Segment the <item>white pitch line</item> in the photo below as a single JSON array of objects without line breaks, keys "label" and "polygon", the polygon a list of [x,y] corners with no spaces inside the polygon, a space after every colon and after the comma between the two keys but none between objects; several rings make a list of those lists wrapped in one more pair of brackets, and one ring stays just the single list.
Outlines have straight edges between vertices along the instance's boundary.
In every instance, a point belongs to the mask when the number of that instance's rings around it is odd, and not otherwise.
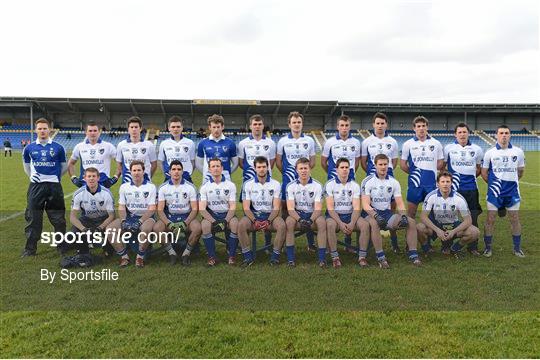
[{"label": "white pitch line", "polygon": [[[21,211],[10,215],[9,216],[0,218],[0,223],[10,220],[24,214],[25,212],[26,211]],[[68,194],[64,196],[64,199],[66,199],[70,197],[74,194],[75,190],[74,192]]]},{"label": "white pitch line", "polygon": [[531,183],[522,181],[519,181],[519,184],[523,184],[532,186],[536,186],[540,187],[540,184],[535,183]]}]

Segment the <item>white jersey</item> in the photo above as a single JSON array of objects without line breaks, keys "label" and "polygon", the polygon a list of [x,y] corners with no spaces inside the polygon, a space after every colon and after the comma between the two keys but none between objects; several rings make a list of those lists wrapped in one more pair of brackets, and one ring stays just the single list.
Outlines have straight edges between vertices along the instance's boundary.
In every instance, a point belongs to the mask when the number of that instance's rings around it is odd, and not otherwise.
[{"label": "white jersey", "polygon": [[487,150],[484,156],[482,167],[488,169],[488,200],[500,197],[512,196],[519,197],[519,185],[518,168],[525,166],[524,152],[518,147],[509,144],[506,149],[502,149],[497,142],[496,146]]},{"label": "white jersey", "polygon": [[409,182],[409,187],[421,187],[421,184],[427,184],[431,185],[436,183],[437,169],[437,161],[444,159],[443,149],[441,143],[437,140],[428,135],[425,141],[421,141],[415,136],[403,143],[401,160],[407,160],[409,168],[409,174],[408,178]]},{"label": "white jersey", "polygon": [[310,159],[310,157],[315,155],[315,143],[312,137],[307,136],[302,133],[300,137],[296,140],[291,133],[283,137],[278,141],[277,148],[277,152],[282,158],[282,169],[283,178],[282,182],[284,186],[297,178],[295,167],[297,160],[301,158],[305,158]]},{"label": "white jersey", "polygon": [[371,175],[362,180],[361,187],[362,195],[370,196],[371,200],[370,204],[373,209],[380,210],[387,210],[391,209],[391,202],[396,197],[401,197],[401,187],[399,182],[394,178],[388,175],[384,179],[380,179],[377,175]]},{"label": "white jersey", "polygon": [[242,191],[242,200],[250,200],[250,206],[253,213],[268,213],[272,212],[274,199],[281,199],[281,185],[277,180],[273,179],[268,175],[265,183],[261,183],[257,177],[251,179],[244,183]]},{"label": "white jersey", "polygon": [[361,144],[359,140],[349,135],[349,137],[344,140],[337,134],[327,139],[323,147],[322,156],[328,157],[328,171],[327,178],[330,179],[337,177],[336,166],[337,160],[341,158],[345,158],[349,160],[350,166],[350,178],[355,179],[355,167],[356,159],[360,157],[361,153]]},{"label": "white jersey", "polygon": [[76,161],[80,159],[80,179],[82,179],[84,175],[84,170],[90,167],[96,168],[100,174],[100,182],[107,180],[110,176],[111,160],[116,157],[116,149],[114,145],[108,142],[99,139],[96,144],[92,145],[86,138],[86,140],[78,144],[74,147],[71,159],[72,160]]},{"label": "white jersey", "polygon": [[393,176],[393,165],[392,160],[398,158],[399,149],[397,141],[392,136],[386,135],[382,138],[378,137],[372,134],[362,142],[362,156],[366,156],[367,160],[367,167],[366,174],[371,175],[377,173],[374,164],[374,158],[379,154],[385,154],[390,159],[388,169],[389,175]]},{"label": "white jersey", "polygon": [[448,171],[452,174],[452,188],[456,191],[460,190],[464,191],[473,190],[477,190],[476,173],[477,165],[481,165],[483,157],[483,150],[477,145],[469,142],[464,146],[462,146],[456,141],[445,146],[444,151],[444,157],[447,164]]},{"label": "white jersey", "polygon": [[157,199],[156,189],[155,185],[145,179],[142,184],[138,186],[131,182],[122,184],[119,191],[119,204],[124,205],[130,215],[141,216],[147,211],[149,206],[156,205]]},{"label": "white jersey", "polygon": [[[254,159],[259,156],[264,156],[270,164],[270,161],[275,159],[276,155],[276,143],[270,138],[263,135],[261,140],[255,140],[252,135],[240,141],[238,145],[238,156],[240,161],[242,161],[243,169],[243,182],[256,177],[254,166]],[[269,165],[269,172],[271,175],[271,170]]]},{"label": "white jersey", "polygon": [[299,180],[294,180],[293,182],[289,183],[286,189],[286,200],[294,200],[295,206],[295,210],[306,213],[312,213],[314,209],[315,202],[321,202],[322,198],[323,189],[321,184],[316,180],[310,177],[306,185],[301,184]]},{"label": "white jersey", "polygon": [[198,192],[193,184],[181,178],[180,184],[176,185],[171,180],[164,183],[158,188],[158,201],[165,201],[165,213],[168,215],[187,214],[192,211],[191,204],[192,201],[197,201],[198,196]]},{"label": "white jersey", "polygon": [[149,141],[141,141],[137,143],[133,143],[129,137],[127,140],[123,140],[118,144],[117,149],[116,161],[122,164],[123,183],[131,182],[131,175],[129,170],[129,166],[133,161],[138,160],[143,161],[145,165],[145,173],[147,177],[147,181],[151,179],[151,162],[156,161],[157,158],[154,144]]},{"label": "white jersey", "polygon": [[84,186],[78,189],[73,195],[71,205],[71,209],[74,210],[81,211],[80,217],[81,219],[100,220],[107,218],[110,212],[114,212],[114,200],[110,191],[106,188],[100,185],[99,184],[96,191],[93,195],[87,186]]},{"label": "white jersey", "polygon": [[441,224],[453,224],[459,221],[458,213],[463,217],[470,215],[467,203],[463,196],[452,189],[449,195],[445,200],[439,190],[434,190],[427,195],[423,205],[423,211],[430,211],[430,218]]},{"label": "white jersey", "polygon": [[200,189],[200,201],[207,201],[207,210],[214,213],[224,213],[229,211],[229,201],[236,201],[236,187],[234,183],[226,179],[224,175],[222,175],[221,182],[217,183],[214,180],[211,176],[208,181],[203,184]]},{"label": "white jersey", "polygon": [[325,185],[324,194],[327,197],[332,197],[334,202],[334,210],[339,214],[351,214],[353,211],[353,199],[360,199],[361,192],[360,185],[356,182],[351,179],[349,179],[344,185],[341,181],[334,179],[328,181]]},{"label": "white jersey", "polygon": [[170,177],[169,171],[170,167],[170,163],[174,160],[179,160],[182,164],[184,173],[191,175],[193,172],[193,162],[195,159],[195,143],[189,138],[182,136],[179,141],[174,140],[173,136],[162,141],[159,148],[157,160],[162,161],[163,169],[167,181]]}]

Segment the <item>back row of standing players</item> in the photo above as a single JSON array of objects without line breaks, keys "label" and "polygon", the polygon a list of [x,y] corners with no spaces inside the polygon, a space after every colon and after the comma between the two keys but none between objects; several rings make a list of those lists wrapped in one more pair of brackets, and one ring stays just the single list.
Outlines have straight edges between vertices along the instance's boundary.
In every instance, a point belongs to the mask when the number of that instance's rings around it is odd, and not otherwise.
[{"label": "back row of standing players", "polygon": [[[157,157],[153,143],[141,139],[142,121],[136,116],[128,120],[129,138],[119,143],[116,150],[112,144],[99,140],[99,127],[89,123],[86,128],[87,139],[76,146],[68,165],[68,170],[75,184],[81,187],[83,179],[74,174],[74,166],[80,158],[82,170],[93,166],[100,171],[99,183],[109,188],[122,176],[125,190],[132,184],[130,164],[138,160],[144,162],[144,178],[149,181],[160,163],[167,181],[170,181],[170,165],[175,159],[182,163],[184,180],[190,182],[194,169],[201,171],[205,182],[213,182],[208,166],[210,159],[220,159],[224,179],[228,180],[239,165],[243,170],[243,183],[257,179],[254,163],[255,158],[262,156],[268,159],[268,173],[276,165],[283,175],[280,194],[283,201],[287,200],[288,186],[292,184],[291,190],[299,184],[296,162],[300,159],[308,159],[310,169],[315,166],[315,144],[313,139],[302,132],[304,121],[302,114],[293,111],[288,117],[290,132],[276,143],[264,134],[264,118],[257,114],[250,118],[251,135],[238,144],[223,135],[224,118],[213,114],[208,120],[210,136],[200,142],[196,150],[194,142],[182,135],[183,128],[182,119],[174,115],[169,121],[170,138],[161,142]],[[477,227],[477,220],[481,210],[476,179],[480,174],[488,184],[488,215],[484,231],[484,256],[491,256],[492,235],[496,212],[509,211],[514,245],[514,255],[523,256],[520,244],[521,231],[517,214],[520,202],[518,179],[522,176],[524,167],[524,153],[510,144],[510,130],[504,126],[497,128],[497,144],[484,155],[481,148],[469,141],[470,130],[466,124],[458,124],[455,129],[456,141],[443,149],[439,141],[428,135],[428,120],[420,116],[413,120],[414,137],[403,144],[399,167],[409,175],[407,194],[407,216],[414,220],[418,205],[425,200],[424,211],[428,205],[437,219],[431,224],[435,226],[423,232],[437,235],[446,222],[455,220],[455,214],[446,214],[448,205],[449,211],[470,210],[473,225]],[[395,207],[396,197],[402,197],[399,190],[390,199],[387,210],[377,206],[378,201],[383,202],[384,194],[376,194],[376,190],[400,187],[396,180],[388,186],[398,162],[399,152],[397,141],[386,133],[388,120],[385,114],[378,113],[373,116],[373,134],[362,142],[351,136],[351,119],[347,116],[338,117],[336,134],[325,142],[320,164],[328,175],[329,181],[323,190],[321,185],[310,177],[308,181],[314,189],[320,187],[320,191],[307,191],[331,196],[335,193],[336,212],[340,202],[351,208],[355,191],[345,190],[354,188],[356,170],[361,165],[367,176],[362,183],[362,194],[368,188],[373,189],[371,204],[376,211],[372,216],[383,226],[391,219],[382,212]],[[442,197],[436,186],[437,172],[447,167],[452,175],[452,189],[443,202],[433,201],[432,196]],[[388,176],[381,178],[376,172],[375,156],[383,153],[388,159]],[[348,179],[341,181],[338,174],[339,159],[348,159]],[[114,158],[118,163],[116,175],[109,177],[110,161]],[[336,218],[337,227],[347,234],[345,218]],[[399,251],[395,231],[391,234],[393,251]],[[479,255],[476,241],[469,245],[469,251]],[[308,231],[308,243],[315,248],[312,232]],[[467,209],[455,208],[460,201],[466,203]],[[423,244],[424,251],[431,251],[429,241]],[[120,204],[125,195],[120,189]],[[341,214],[346,214],[348,209],[341,209]],[[438,218],[436,207],[441,207]],[[298,215],[303,210],[300,204]],[[303,220],[301,215],[297,221]]]}]

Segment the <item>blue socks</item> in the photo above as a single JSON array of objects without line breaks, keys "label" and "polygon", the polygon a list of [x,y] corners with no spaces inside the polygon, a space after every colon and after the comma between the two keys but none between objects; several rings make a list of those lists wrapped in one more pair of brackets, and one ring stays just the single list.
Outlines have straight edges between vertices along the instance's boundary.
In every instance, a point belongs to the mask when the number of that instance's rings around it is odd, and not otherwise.
[{"label": "blue socks", "polygon": [[286,246],[286,250],[287,260],[290,262],[294,262],[295,260],[295,246],[293,245],[291,246]]},{"label": "blue socks", "polygon": [[326,254],[326,248],[318,248],[318,256],[319,262],[325,262]]},{"label": "blue socks", "polygon": [[228,253],[229,257],[233,257],[236,256],[238,246],[239,242],[238,235],[232,232],[231,232],[228,239]]},{"label": "blue socks", "polygon": [[270,232],[264,232],[265,244],[265,246],[267,246],[271,245],[272,237],[272,233]]},{"label": "blue socks", "polygon": [[426,243],[421,245],[422,250],[426,253],[428,253],[432,247],[431,246],[429,242],[429,241],[427,242]]},{"label": "blue socks", "polygon": [[376,251],[376,256],[379,262],[380,261],[385,260],[385,254],[383,250],[379,251]]},{"label": "blue socks", "polygon": [[242,253],[245,262],[253,262],[254,260],[253,256],[253,252],[252,252],[251,248],[244,248],[242,249]]},{"label": "blue socks", "polygon": [[491,250],[492,244],[492,236],[484,236],[484,238],[485,248]]},{"label": "blue socks", "polygon": [[397,248],[398,246],[398,239],[396,234],[391,234],[391,244],[393,248]]},{"label": "blue socks", "polygon": [[359,258],[366,258],[367,256],[367,250],[363,250],[361,248],[358,252]]},{"label": "blue socks", "polygon": [[418,259],[418,255],[417,250],[409,250],[408,252],[408,256],[411,261],[413,261],[417,259]]},{"label": "blue socks", "polygon": [[212,235],[213,234],[202,235],[202,237],[207,251],[208,257],[212,257],[215,258],[216,256],[215,240]]},{"label": "blue socks", "polygon": [[310,247],[315,247],[315,236],[313,231],[308,231],[306,234],[306,236],[309,248]]},{"label": "blue socks", "polygon": [[464,246],[460,244],[459,241],[456,241],[450,248],[452,252],[459,252],[463,247]]},{"label": "blue socks", "polygon": [[520,247],[521,241],[521,235],[514,235],[512,236],[513,242],[513,246],[515,251],[518,251],[522,248]]},{"label": "blue socks", "polygon": [[272,253],[271,254],[271,259],[269,259],[273,262],[279,262],[280,254],[280,250],[273,249]]}]

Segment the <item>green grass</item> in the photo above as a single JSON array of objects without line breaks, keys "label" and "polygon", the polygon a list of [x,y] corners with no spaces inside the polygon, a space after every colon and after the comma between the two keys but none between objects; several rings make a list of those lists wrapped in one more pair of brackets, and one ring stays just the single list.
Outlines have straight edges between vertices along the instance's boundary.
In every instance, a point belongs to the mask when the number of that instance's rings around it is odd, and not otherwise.
[{"label": "green grass", "polygon": [[[2,250],[0,254],[1,323],[0,356],[5,357],[539,357],[540,282],[538,278],[540,254],[539,232],[535,222],[540,212],[539,186],[522,184],[523,247],[527,255],[524,260],[513,257],[508,219],[497,219],[494,243],[494,257],[490,259],[467,256],[461,261],[436,255],[425,261],[425,266],[418,269],[412,267],[403,255],[398,256],[387,252],[392,269],[384,272],[375,267],[363,270],[358,268],[352,255],[342,254],[344,267],[338,271],[317,269],[315,255],[305,253],[305,238],[298,239],[299,266],[295,269],[268,267],[266,255],[259,255],[255,266],[246,270],[223,265],[213,269],[204,268],[204,254],[195,257],[192,268],[170,267],[165,259],[152,258],[145,269],[117,269],[115,258],[94,269],[109,268],[119,272],[120,278],[115,282],[46,283],[39,280],[40,268],[59,271],[59,257],[53,249],[40,244],[37,258],[20,260],[18,256],[24,244],[24,220],[22,216],[0,223]],[[27,180],[22,170],[20,154],[11,159],[0,158],[0,197],[2,217],[24,210]],[[540,153],[526,153],[527,165],[523,182],[540,184]],[[66,195],[76,189],[65,176],[63,182]],[[485,186],[480,179],[481,204],[485,207]],[[322,170],[316,166],[314,177],[324,182]],[[397,178],[405,186],[406,175],[397,170]],[[241,177],[238,171],[233,177],[238,185]],[[220,246],[220,258],[225,259],[224,247]],[[156,183],[163,179],[159,173]]]}]

